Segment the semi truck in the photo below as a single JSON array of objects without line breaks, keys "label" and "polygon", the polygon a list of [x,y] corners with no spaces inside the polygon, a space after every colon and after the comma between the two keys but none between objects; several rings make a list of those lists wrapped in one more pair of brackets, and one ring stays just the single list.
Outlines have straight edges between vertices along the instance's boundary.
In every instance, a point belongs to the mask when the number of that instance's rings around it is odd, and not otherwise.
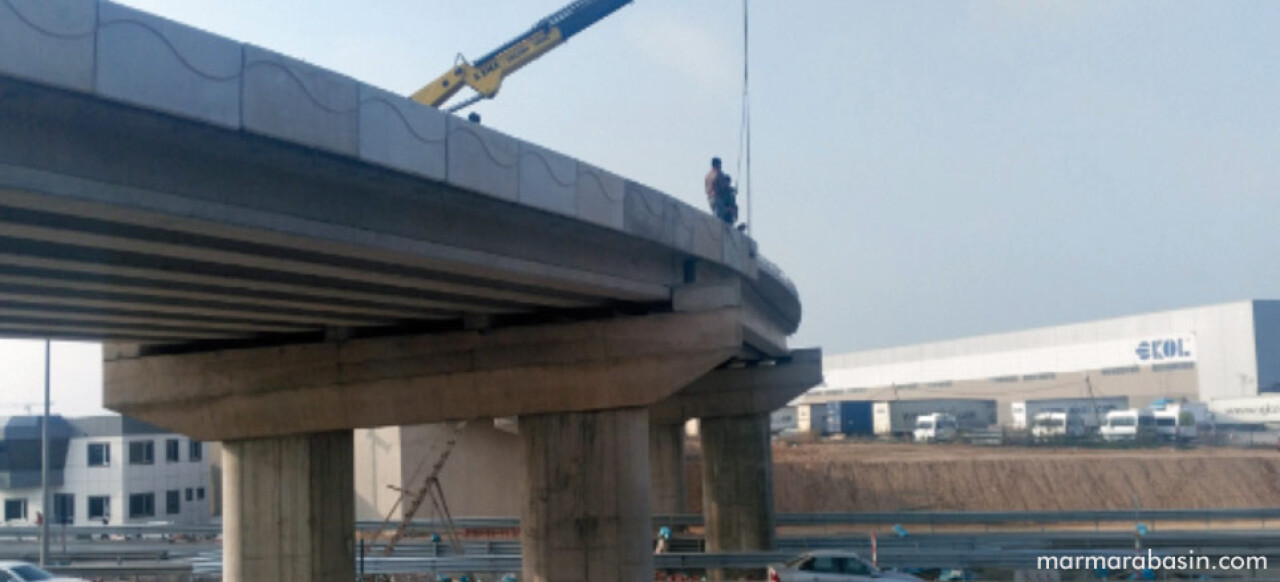
[{"label": "semi truck", "polygon": [[948,414],[954,417],[960,431],[984,429],[997,423],[997,407],[995,399],[946,399],[895,400],[875,402],[873,406],[873,420],[874,434],[878,437],[892,437],[899,438],[910,437],[916,427],[916,419],[921,416],[938,413]]},{"label": "semi truck", "polygon": [[1011,404],[1012,427],[1017,430],[1026,430],[1030,429],[1036,416],[1047,412],[1059,412],[1078,416],[1083,423],[1087,431],[1094,431],[1101,425],[1107,413],[1113,410],[1129,409],[1129,400],[1127,396],[1089,398],[1085,397],[1044,399],[1016,401]]},{"label": "semi truck", "polygon": [[1260,395],[1243,397],[1218,399],[1211,400],[1206,404],[1216,425],[1229,427],[1256,426],[1272,428],[1280,428],[1280,395]]},{"label": "semi truck", "polygon": [[1196,439],[1201,429],[1212,430],[1216,427],[1215,416],[1205,403],[1169,400],[1162,399],[1152,403],[1149,407],[1155,417],[1158,435],[1163,439],[1184,442]]},{"label": "semi truck", "polygon": [[771,413],[771,433],[777,435],[787,433],[793,433],[798,430],[797,411],[797,407],[793,406],[785,406],[776,410]]},{"label": "semi truck", "polygon": [[826,432],[831,435],[858,436],[873,436],[874,430],[873,401],[835,401],[827,403],[826,414]]}]

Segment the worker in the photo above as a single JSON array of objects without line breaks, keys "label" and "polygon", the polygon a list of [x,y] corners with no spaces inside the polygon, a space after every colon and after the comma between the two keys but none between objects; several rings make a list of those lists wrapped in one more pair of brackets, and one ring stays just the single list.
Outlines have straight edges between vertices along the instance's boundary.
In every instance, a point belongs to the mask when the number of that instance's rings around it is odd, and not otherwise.
[{"label": "worker", "polygon": [[722,171],[722,163],[719,157],[713,157],[711,161],[711,169],[705,179],[705,189],[709,204],[714,215],[731,226],[735,224],[737,220],[736,190],[731,184],[731,178]]},{"label": "worker", "polygon": [[666,553],[669,549],[670,542],[672,535],[671,529],[666,526],[662,526],[659,531],[658,539],[655,549],[655,554],[661,554]]}]

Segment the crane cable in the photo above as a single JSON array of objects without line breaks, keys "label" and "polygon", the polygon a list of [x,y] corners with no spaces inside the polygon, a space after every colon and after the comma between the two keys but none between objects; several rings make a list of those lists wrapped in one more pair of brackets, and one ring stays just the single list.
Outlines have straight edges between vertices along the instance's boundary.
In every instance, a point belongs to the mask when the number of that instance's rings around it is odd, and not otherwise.
[{"label": "crane cable", "polygon": [[[746,200],[747,211],[746,230],[752,232],[754,224],[752,213],[752,205],[753,197],[750,191],[751,183],[751,146],[750,117],[749,72],[749,0],[743,0],[743,66],[741,108],[741,115],[738,157],[735,170],[738,175],[742,191]],[[743,162],[745,156],[745,175],[743,171]]]}]

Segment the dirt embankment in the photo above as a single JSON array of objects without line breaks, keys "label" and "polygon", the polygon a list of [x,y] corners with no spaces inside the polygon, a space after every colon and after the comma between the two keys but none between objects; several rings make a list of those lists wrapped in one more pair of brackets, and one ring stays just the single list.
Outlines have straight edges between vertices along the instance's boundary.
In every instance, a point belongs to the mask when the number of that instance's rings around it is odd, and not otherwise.
[{"label": "dirt embankment", "polygon": [[[1280,506],[1280,454],[1275,451],[1210,448],[1190,450],[1157,449],[1105,450],[851,443],[824,443],[774,447],[775,510],[785,513],[919,510],[952,511],[984,511],[1118,509],[1222,508]],[[701,512],[701,458],[696,444],[690,444],[688,459],[688,486],[691,512]]]}]

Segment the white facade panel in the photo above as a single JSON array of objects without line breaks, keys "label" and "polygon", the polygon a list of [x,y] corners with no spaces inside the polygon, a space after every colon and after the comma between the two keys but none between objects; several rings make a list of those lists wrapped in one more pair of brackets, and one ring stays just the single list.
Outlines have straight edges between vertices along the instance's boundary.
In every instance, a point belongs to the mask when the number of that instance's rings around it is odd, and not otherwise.
[{"label": "white facade panel", "polygon": [[1259,392],[1268,393],[1280,392],[1280,301],[1259,301],[1254,303],[1254,322],[1255,346],[1258,362],[1257,384]]},{"label": "white facade panel", "polygon": [[1206,401],[1218,398],[1253,396],[1258,394],[1257,375],[1258,364],[1253,321],[1253,302],[1242,302],[1204,310],[1214,310],[1213,317],[1205,317],[1196,322],[1200,344],[1215,347],[1206,351],[1198,363],[1197,370],[1201,400]]},{"label": "white facade panel", "polygon": [[[89,497],[109,497],[107,513],[110,524],[124,524],[124,490],[125,458],[122,437],[107,437],[73,438],[69,444],[64,475],[64,483],[58,492],[75,494],[75,524],[89,524]],[[106,466],[89,467],[88,451],[91,444],[107,446],[108,462]],[[36,503],[39,503],[39,491],[36,490]],[[101,519],[95,519],[95,523],[101,523]]]},{"label": "white facade panel", "polygon": [[1041,347],[1020,350],[919,361],[905,361],[855,368],[829,368],[824,371],[827,386],[831,388],[881,386],[893,384],[918,383],[980,379],[1009,375],[1024,375],[1051,372],[1067,372],[1168,362],[1196,361],[1198,352],[1195,333],[1157,334],[1086,344]]}]

